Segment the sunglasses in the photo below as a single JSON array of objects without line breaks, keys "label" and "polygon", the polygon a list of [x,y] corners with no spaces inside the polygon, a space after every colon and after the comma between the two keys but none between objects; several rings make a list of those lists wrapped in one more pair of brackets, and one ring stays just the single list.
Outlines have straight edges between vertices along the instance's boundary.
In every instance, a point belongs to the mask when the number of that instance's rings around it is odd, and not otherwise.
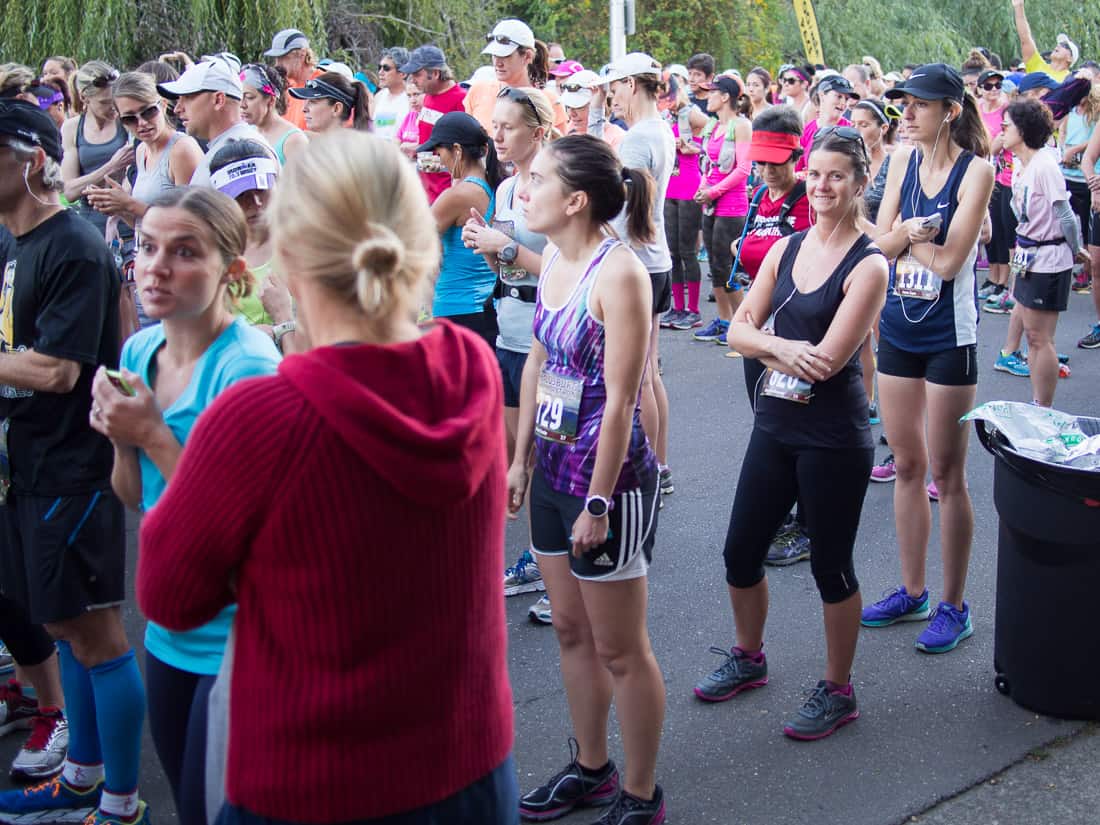
[{"label": "sunglasses", "polygon": [[997,90],[1002,88],[1002,83],[1000,82],[991,83],[987,82],[987,83],[982,84],[981,89],[988,91]]},{"label": "sunglasses", "polygon": [[567,58],[551,58],[549,62],[554,65],[558,66],[564,62]]},{"label": "sunglasses", "polygon": [[801,78],[788,76],[780,78],[780,83],[784,85],[793,85],[801,82]]},{"label": "sunglasses", "polygon": [[543,125],[540,114],[536,105],[529,95],[517,89],[509,87],[504,87],[498,94],[498,99],[502,99],[507,98],[515,102],[523,104],[529,107],[534,116],[539,127]]},{"label": "sunglasses", "polygon": [[813,148],[817,148],[827,137],[834,136],[841,140],[858,144],[865,159],[868,158],[866,147],[861,134],[858,129],[850,126],[829,126],[819,129],[813,140]]},{"label": "sunglasses", "polygon": [[160,111],[159,104],[153,104],[135,114],[120,115],[119,120],[125,128],[137,128],[139,120],[149,123],[153,122],[159,114]]},{"label": "sunglasses", "polygon": [[119,78],[119,73],[113,70],[106,75],[98,77],[90,83],[91,85],[99,89],[107,88]]},{"label": "sunglasses", "polygon": [[378,65],[378,70],[381,72],[386,72],[395,70],[396,66],[383,63]]},{"label": "sunglasses", "polygon": [[486,42],[489,43],[495,42],[505,46],[511,46],[522,47],[522,45],[505,35],[495,35],[491,33],[486,35]]},{"label": "sunglasses", "polygon": [[578,83],[563,83],[558,85],[564,92],[575,93],[590,88]]}]

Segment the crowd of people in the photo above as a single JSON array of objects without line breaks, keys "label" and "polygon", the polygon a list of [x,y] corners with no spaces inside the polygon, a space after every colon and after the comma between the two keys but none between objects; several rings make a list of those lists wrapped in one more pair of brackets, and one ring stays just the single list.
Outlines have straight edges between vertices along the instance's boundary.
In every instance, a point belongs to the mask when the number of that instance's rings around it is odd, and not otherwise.
[{"label": "crowd of people", "polygon": [[[437,44],[386,48],[367,70],[318,57],[303,31],[282,29],[255,64],[227,52],[193,58],[176,51],[123,72],[100,59],[0,65],[0,667],[15,673],[0,690],[0,732],[30,731],[10,770],[27,788],[0,793],[0,816],[89,817],[88,825],[134,825],[151,820],[138,788],[144,720],[184,825],[287,823],[515,823],[600,807],[599,825],[660,825],[667,811],[657,771],[666,688],[647,633],[648,578],[663,498],[674,492],[660,331],[684,332],[742,362],[754,423],[738,480],[723,551],[734,639],[693,689],[707,703],[767,685],[768,569],[808,560],[823,607],[825,671],[782,728],[791,739],[819,740],[860,716],[850,677],[862,629],[920,620],[916,649],[946,654],[974,632],[965,590],[975,520],[966,479],[967,413],[986,367],[1030,378],[1026,399],[1049,408],[1068,369],[1053,340],[1072,291],[1092,295],[1098,320],[1078,346],[1100,349],[1100,96],[1100,70],[1066,34],[1040,53],[1022,0],[1012,0],[1021,52],[1013,61],[976,47],[960,67],[934,61],[886,72],[873,56],[839,69],[801,63],[722,70],[708,53],[666,65],[639,51],[587,69],[518,19],[501,20],[485,37],[487,64],[461,83]],[[517,785],[501,574],[504,596],[539,592],[529,617],[555,629],[570,717],[568,764],[522,796]],[[868,483],[894,482],[899,586],[865,606],[853,556]],[[143,669],[124,630],[126,508],[141,514],[136,594],[146,625]],[[991,366],[977,363],[980,312],[1007,316],[1004,346]],[[943,585],[934,602],[925,576],[934,500],[940,508]],[[505,523],[527,505],[530,542],[506,568]],[[607,752],[613,702],[626,760],[621,773]],[[876,465],[871,425],[881,423],[890,454]],[[434,575],[411,580],[407,559],[428,559]],[[361,781],[332,784],[351,765]]]}]

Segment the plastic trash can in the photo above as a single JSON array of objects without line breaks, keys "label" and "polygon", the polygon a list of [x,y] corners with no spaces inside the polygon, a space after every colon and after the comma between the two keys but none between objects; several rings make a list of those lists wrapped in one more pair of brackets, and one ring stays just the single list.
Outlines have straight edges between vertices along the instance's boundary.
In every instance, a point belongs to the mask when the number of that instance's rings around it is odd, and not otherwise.
[{"label": "plastic trash can", "polygon": [[[976,420],[980,443],[995,457],[994,498],[999,517],[999,530],[994,654],[996,689],[1030,710],[1057,717],[1096,720],[1100,717],[1100,472],[1036,461],[1016,453],[1002,435],[984,421]],[[1079,422],[1087,435],[1100,434],[1100,419],[1080,418]]]}]

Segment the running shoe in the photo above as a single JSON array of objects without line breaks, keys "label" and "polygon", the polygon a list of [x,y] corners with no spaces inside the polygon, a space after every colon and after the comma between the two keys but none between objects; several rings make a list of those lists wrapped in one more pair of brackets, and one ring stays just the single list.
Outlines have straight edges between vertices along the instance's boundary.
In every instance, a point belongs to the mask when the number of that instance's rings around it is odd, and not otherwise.
[{"label": "running shoe", "polygon": [[1015,302],[1007,289],[1000,293],[990,296],[982,305],[982,310],[994,314],[1009,314],[1015,306]]},{"label": "running shoe", "polygon": [[659,482],[660,492],[664,495],[669,495],[673,493],[675,489],[671,469],[666,466],[659,471]]},{"label": "running shoe", "polygon": [[0,675],[13,672],[15,668],[15,663],[13,658],[4,643],[0,640]]},{"label": "running shoe", "polygon": [[931,502],[939,502],[939,491],[934,481],[930,481],[926,487],[926,492]]},{"label": "running shoe", "polygon": [[897,474],[894,456],[891,452],[883,461],[873,467],[870,476],[870,481],[882,483],[886,483],[895,481]]},{"label": "running shoe", "polygon": [[794,719],[784,727],[784,733],[789,737],[797,740],[810,741],[821,739],[831,734],[844,725],[856,720],[860,716],[854,691],[850,684],[848,693],[830,690],[824,680],[820,680]]},{"label": "running shoe", "polygon": [[58,774],[61,770],[66,757],[69,738],[69,731],[67,721],[61,711],[55,710],[39,713],[33,721],[30,735],[14,760],[10,770],[10,777],[16,781],[39,781],[46,780]]},{"label": "running shoe", "polygon": [[4,735],[14,730],[20,729],[27,730],[31,728],[38,714],[37,702],[26,697],[23,693],[21,685],[18,681],[10,679],[5,686],[0,687],[0,735]]},{"label": "running shoe", "polygon": [[997,287],[998,285],[987,280],[978,291],[977,295],[980,300],[985,301],[987,298],[996,293]]},{"label": "running shoe", "polygon": [[670,326],[674,329],[679,330],[687,330],[702,326],[702,315],[697,312],[683,311],[677,318],[673,320]]},{"label": "running shoe", "polygon": [[1078,340],[1077,345],[1079,348],[1090,349],[1100,348],[1100,321],[1092,326],[1089,332],[1084,336]]},{"label": "running shoe", "polygon": [[614,803],[620,792],[619,774],[613,761],[608,761],[607,765],[597,773],[585,771],[579,763],[579,747],[575,739],[569,738],[571,762],[544,784],[521,797],[519,805],[519,812],[522,819],[533,821],[545,821],[562,817],[577,807],[602,807]]},{"label": "running shoe", "polygon": [[711,342],[717,340],[719,335],[723,335],[728,328],[728,323],[716,317],[712,322],[701,329],[693,333],[693,338],[698,341],[705,342]]},{"label": "running shoe", "polygon": [[884,598],[862,610],[861,624],[866,627],[881,627],[891,625],[897,622],[917,621],[926,619],[931,614],[927,589],[917,598],[910,596],[903,585],[887,594]]},{"label": "running shoe", "polygon": [[1071,369],[1068,364],[1064,363],[1059,363],[1059,378],[1067,378],[1071,376]]},{"label": "running shoe", "polygon": [[709,652],[725,657],[723,664],[703,678],[694,688],[695,697],[707,702],[723,702],[746,690],[761,687],[768,684],[767,663],[762,654],[759,663],[740,652],[736,647],[729,651],[712,645]]},{"label": "running shoe", "polygon": [[551,604],[548,596],[544,595],[528,609],[529,618],[533,622],[548,625],[552,624]]},{"label": "running shoe", "polygon": [[706,299],[707,303],[716,303],[716,297],[713,291],[708,294]]},{"label": "running shoe", "polygon": [[722,347],[728,347],[727,337],[729,326],[729,322],[724,322],[724,326],[718,335],[714,340],[714,343]]},{"label": "running shoe", "polygon": [[1060,353],[1056,353],[1057,361],[1061,364],[1068,364],[1070,358],[1070,354]]},{"label": "running shoe", "polygon": [[960,642],[973,634],[969,606],[964,600],[961,612],[948,602],[940,602],[933,615],[928,627],[920,635],[915,645],[918,650],[928,653],[944,653],[953,650]]},{"label": "running shoe", "polygon": [[529,550],[525,550],[519,557],[513,566],[506,569],[503,583],[505,597],[526,593],[545,590],[545,586],[537,563]]},{"label": "running shoe", "polygon": [[684,314],[685,310],[670,309],[659,319],[659,326],[662,328],[672,328],[675,320]]},{"label": "running shoe", "polygon": [[1075,271],[1073,278],[1072,289],[1075,293],[1084,294],[1090,293],[1091,281],[1090,275],[1083,270]]},{"label": "running shoe", "polygon": [[995,361],[994,368],[996,370],[1020,377],[1030,377],[1030,370],[1029,366],[1019,351],[1010,353],[1006,353],[1002,350]]},{"label": "running shoe", "polygon": [[881,419],[879,414],[879,410],[877,402],[872,402],[869,406],[869,423],[872,425],[876,425],[881,423]]},{"label": "running shoe", "polygon": [[594,825],[660,825],[665,822],[666,815],[662,788],[656,784],[652,800],[643,800],[622,791],[612,806],[598,819]]},{"label": "running shoe", "polygon": [[798,534],[800,530],[796,517],[794,513],[789,513],[786,517],[774,536],[771,546],[773,548],[788,541]]},{"label": "running shoe", "polygon": [[882,446],[889,446],[889,445],[885,432],[880,433],[879,442]]},{"label": "running shoe", "polygon": [[149,820],[147,803],[139,800],[137,812],[131,817],[123,817],[119,815],[108,813],[98,809],[84,821],[84,825],[148,825]]},{"label": "running shoe", "polygon": [[765,564],[772,566],[787,566],[811,558],[811,540],[800,527],[791,535],[781,543],[777,541],[772,543],[765,558]]},{"label": "running shoe", "polygon": [[0,792],[0,814],[41,814],[49,812],[49,817],[41,816],[34,818],[36,822],[80,821],[94,812],[98,807],[103,786],[102,780],[89,788],[79,789],[71,786],[60,777],[23,789]]}]

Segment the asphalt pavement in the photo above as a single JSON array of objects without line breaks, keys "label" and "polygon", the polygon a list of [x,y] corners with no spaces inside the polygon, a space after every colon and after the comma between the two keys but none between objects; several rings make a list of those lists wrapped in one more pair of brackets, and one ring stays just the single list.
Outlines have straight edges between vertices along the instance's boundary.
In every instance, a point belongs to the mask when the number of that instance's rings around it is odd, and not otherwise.
[{"label": "asphalt pavement", "polygon": [[[671,459],[676,489],[661,513],[650,583],[650,633],[669,693],[657,778],[665,789],[669,823],[743,825],[949,823],[1085,825],[1100,822],[1100,738],[1094,725],[1043,717],[1022,708],[994,690],[992,658],[997,519],[992,498],[992,457],[971,437],[968,476],[977,519],[968,594],[976,634],[947,655],[928,656],[913,649],[919,626],[910,624],[862,632],[853,677],[863,716],[826,740],[808,744],[788,740],[780,730],[823,672],[823,637],[820,602],[807,563],[769,571],[771,610],[766,636],[771,683],[720,705],[704,705],[692,696],[694,682],[720,662],[707,648],[733,644],[733,625],[725,587],[721,551],[738,473],[752,424],[739,360],[725,358],[723,348],[691,341],[690,333],[663,331],[661,351],[671,406]],[[553,630],[527,620],[535,594],[508,598],[509,655],[516,714],[515,752],[521,791],[539,784],[568,761],[570,729]],[[871,600],[899,583],[891,484],[870,485],[855,553],[864,599]],[[1071,354],[1072,377],[1059,382],[1055,407],[1078,414],[1100,414],[1100,351],[1077,350],[1075,343],[1093,321],[1091,297],[1073,294],[1057,332],[1058,351]],[[1008,318],[981,314],[978,400],[1030,400],[1029,381],[991,370]],[[156,823],[176,820],[170,793],[146,732],[141,789]],[[941,579],[937,522],[933,524],[928,580],[933,600],[938,598]],[[508,527],[506,552],[511,560],[526,545],[527,525],[523,516]],[[132,600],[124,607],[127,630],[139,650],[144,624]],[[12,734],[0,742],[0,762],[13,758],[21,737]],[[599,813],[588,811],[560,820],[565,825],[593,822]],[[612,722],[612,757],[623,762],[617,726]],[[130,520],[130,574],[136,559],[135,520]],[[706,321],[713,315],[713,304],[703,304]],[[430,564],[411,574],[431,574]]]}]

